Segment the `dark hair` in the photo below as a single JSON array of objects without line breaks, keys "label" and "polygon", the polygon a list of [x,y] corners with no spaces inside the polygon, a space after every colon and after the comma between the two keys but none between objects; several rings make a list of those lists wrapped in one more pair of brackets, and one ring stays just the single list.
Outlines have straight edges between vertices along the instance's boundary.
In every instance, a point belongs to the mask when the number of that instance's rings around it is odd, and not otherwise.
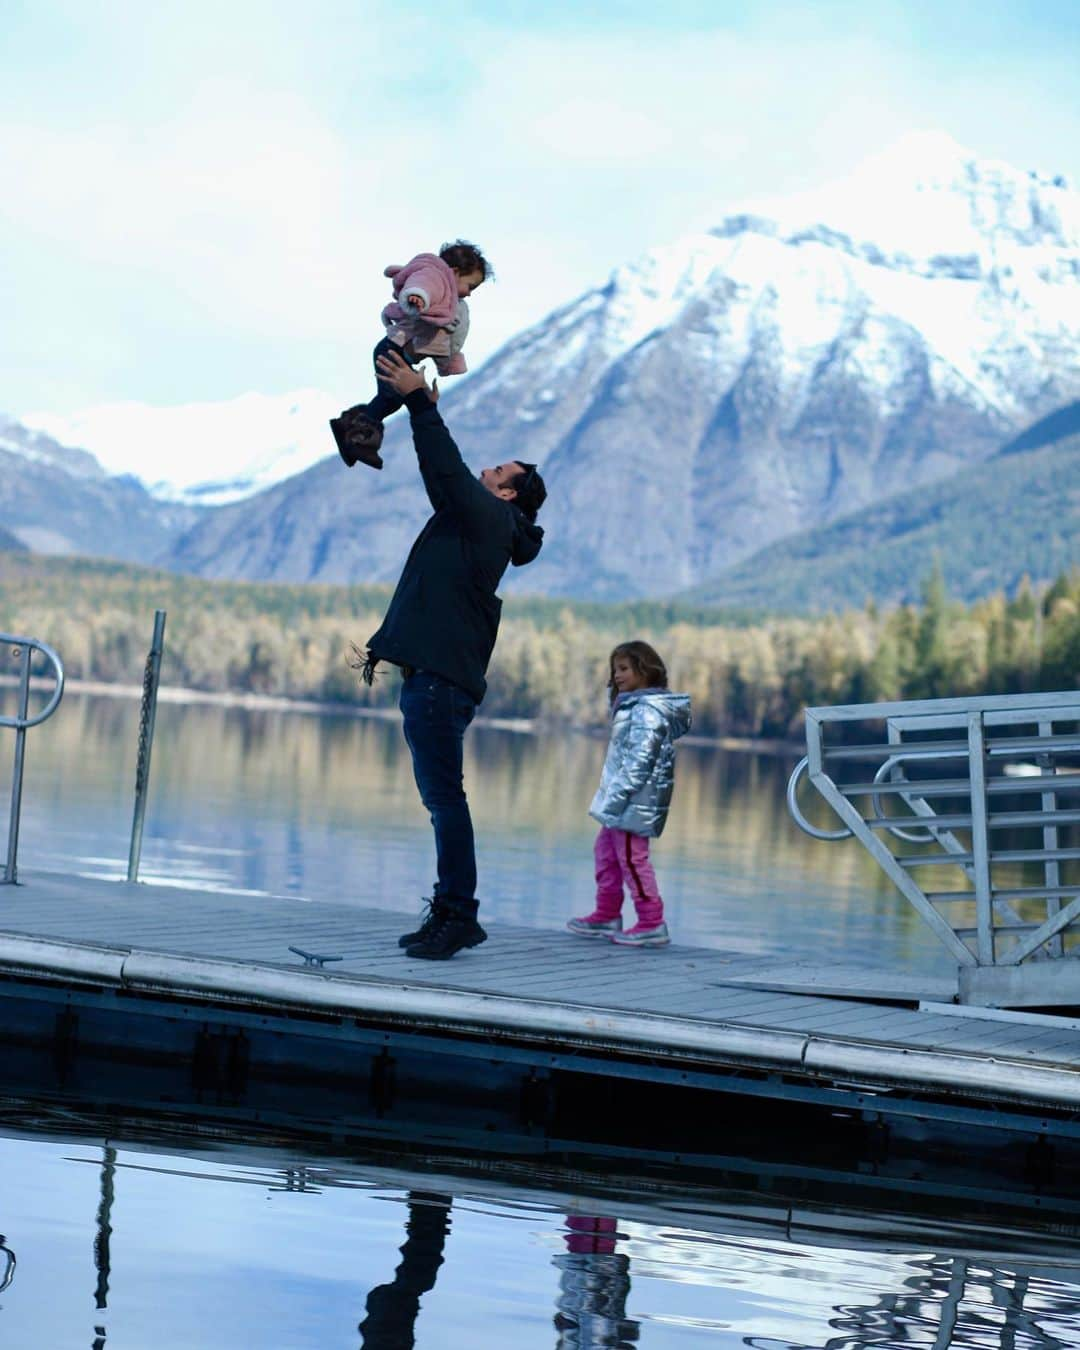
[{"label": "dark hair", "polygon": [[621,657],[626,659],[638,675],[644,679],[646,687],[655,688],[668,688],[668,679],[665,664],[659,655],[651,645],[641,640],[634,640],[617,645],[613,650],[609,660],[609,675],[608,688],[612,703],[619,692],[614,681],[614,665],[617,658]]},{"label": "dark hair", "polygon": [[547,494],[544,482],[535,464],[519,461],[523,470],[506,484],[516,492],[514,503],[523,513],[529,521],[535,521],[536,515],[546,499]]},{"label": "dark hair", "polygon": [[450,243],[443,243],[438,256],[450,267],[457,270],[463,276],[479,270],[485,282],[494,276],[494,270],[479,248],[471,242],[462,239],[458,239]]}]

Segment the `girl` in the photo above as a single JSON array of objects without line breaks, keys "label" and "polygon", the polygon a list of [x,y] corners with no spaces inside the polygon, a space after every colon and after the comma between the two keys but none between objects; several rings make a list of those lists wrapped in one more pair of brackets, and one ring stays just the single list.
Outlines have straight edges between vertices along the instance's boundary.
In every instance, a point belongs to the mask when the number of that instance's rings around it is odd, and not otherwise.
[{"label": "girl", "polygon": [[[427,356],[433,358],[439,375],[463,374],[467,368],[462,350],[469,326],[467,298],[491,275],[491,267],[480,250],[464,239],[443,245],[438,256],[428,253],[419,255],[403,266],[388,266],[383,274],[391,278],[394,300],[382,310],[382,319],[388,334],[374,349],[374,358],[395,350],[411,365]],[[377,392],[373,401],[346,410],[329,422],[339,453],[349,468],[359,460],[379,470],[384,466],[379,451],[383,437],[383,420],[401,407],[403,401],[380,376],[376,365]]]},{"label": "girl", "polygon": [[[612,713],[611,737],[599,786],[589,812],[602,826],[595,845],[596,907],[589,916],[569,919],[567,927],[577,935],[607,938],[624,946],[660,946],[670,941],[654,873],[648,857],[649,839],[662,834],[673,789],[674,742],[690,728],[690,696],[668,691],[666,666],[653,648],[641,640],[618,645],[611,653],[609,687]],[[629,889],[638,920],[630,930],[622,931],[623,886]]]}]

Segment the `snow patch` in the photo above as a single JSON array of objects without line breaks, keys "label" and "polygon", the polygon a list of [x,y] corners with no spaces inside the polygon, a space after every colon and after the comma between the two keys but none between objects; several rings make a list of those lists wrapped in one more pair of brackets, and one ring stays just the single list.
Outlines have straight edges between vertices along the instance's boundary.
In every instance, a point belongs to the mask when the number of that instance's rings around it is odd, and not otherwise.
[{"label": "snow patch", "polygon": [[160,499],[204,505],[217,505],[243,498],[305,470],[336,450],[326,422],[340,411],[342,402],[327,393],[308,389],[276,396],[248,393],[230,401],[165,407],[129,402],[100,405],[69,415],[33,411],[20,420],[63,444],[86,447],[111,475],[133,475]]}]

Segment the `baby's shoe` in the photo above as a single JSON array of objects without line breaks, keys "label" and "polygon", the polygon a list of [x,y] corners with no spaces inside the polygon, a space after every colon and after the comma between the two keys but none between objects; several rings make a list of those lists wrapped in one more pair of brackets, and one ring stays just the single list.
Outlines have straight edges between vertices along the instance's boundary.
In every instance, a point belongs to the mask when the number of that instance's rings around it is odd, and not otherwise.
[{"label": "baby's shoe", "polygon": [[597,910],[587,916],[576,918],[572,918],[567,922],[566,927],[575,934],[586,937],[611,938],[622,930],[622,917],[606,918]]},{"label": "baby's shoe", "polygon": [[382,469],[384,463],[379,452],[384,433],[383,424],[361,412],[346,410],[340,417],[330,420],[330,426],[340,457],[351,469],[359,460],[376,469]]},{"label": "baby's shoe", "polygon": [[615,931],[610,934],[611,941],[620,945],[637,946],[655,946],[668,945],[671,941],[665,921],[654,925],[646,925],[638,923],[625,932]]}]

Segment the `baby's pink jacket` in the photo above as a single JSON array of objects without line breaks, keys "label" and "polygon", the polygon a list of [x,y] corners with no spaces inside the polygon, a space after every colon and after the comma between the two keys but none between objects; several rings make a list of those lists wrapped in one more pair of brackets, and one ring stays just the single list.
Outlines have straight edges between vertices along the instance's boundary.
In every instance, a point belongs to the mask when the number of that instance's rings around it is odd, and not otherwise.
[{"label": "baby's pink jacket", "polygon": [[407,303],[410,296],[418,296],[422,303],[421,313],[428,322],[439,326],[451,323],[457,314],[458,301],[456,276],[448,264],[436,254],[426,253],[417,256],[403,266],[388,266],[383,274],[391,278],[395,299],[383,311],[384,322],[395,322],[418,313]]}]

